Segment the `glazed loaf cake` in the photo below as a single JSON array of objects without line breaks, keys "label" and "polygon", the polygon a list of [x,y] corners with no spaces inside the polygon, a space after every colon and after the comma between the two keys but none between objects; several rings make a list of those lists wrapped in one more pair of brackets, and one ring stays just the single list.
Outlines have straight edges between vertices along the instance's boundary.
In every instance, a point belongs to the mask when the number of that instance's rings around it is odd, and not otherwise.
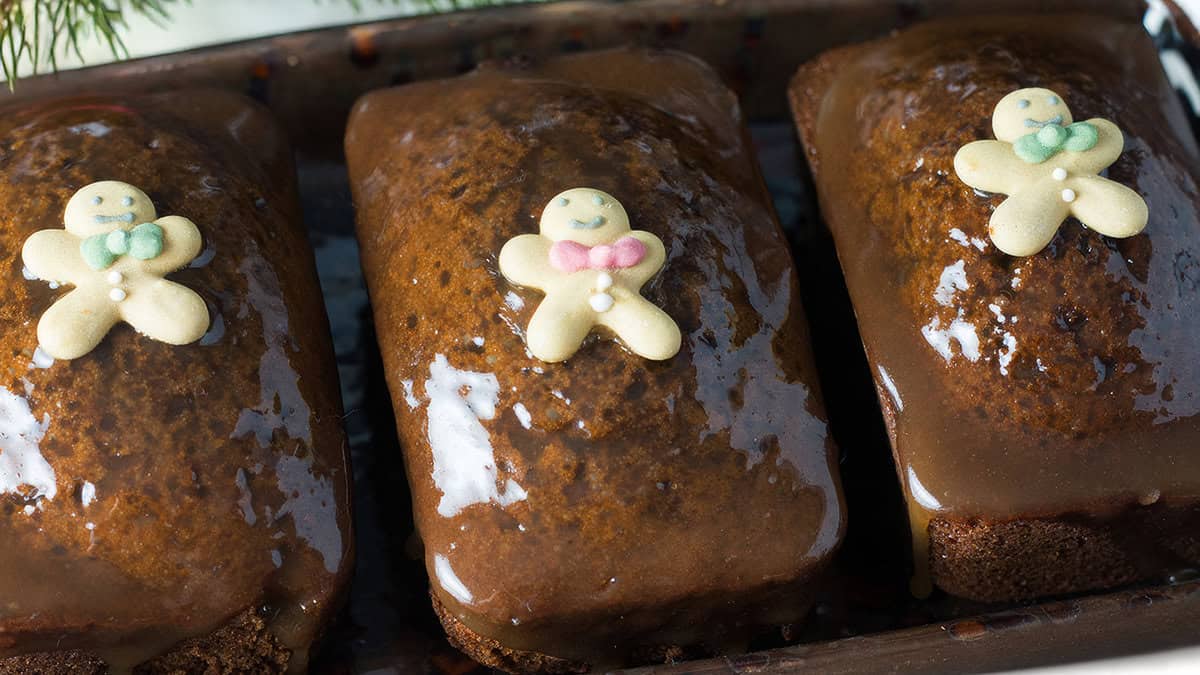
[{"label": "glazed loaf cake", "polygon": [[235,95],[207,91],[162,95],[73,98],[7,108],[0,117],[0,199],[5,205],[0,236],[3,301],[0,305],[0,352],[7,361],[0,379],[0,599],[0,673],[261,673],[304,672],[310,646],[333,611],[352,564],[347,467],[336,372],[313,257],[302,228],[289,149],[263,109]]},{"label": "glazed loaf cake", "polygon": [[844,519],[833,446],[826,429],[792,262],[751,153],[734,97],[705,65],[678,53],[618,50],[565,57],[536,66],[487,66],[460,78],[416,84],[369,94],[354,107],[345,139],[363,262],[436,608],[453,642],[484,664],[512,671],[576,671],[677,654],[680,646],[726,647],[762,627],[803,618],[813,583],[839,543]]},{"label": "glazed loaf cake", "polygon": [[909,504],[919,591],[931,581],[952,594],[985,601],[1023,599],[1110,587],[1168,574],[1200,562],[1200,458],[1194,451],[1200,436],[1200,334],[1194,328],[1200,309],[1200,232],[1197,228],[1197,148],[1185,117],[1142,27],[1091,15],[934,21],[875,42],[833,50],[801,68],[789,89],[795,117],[849,289]]}]

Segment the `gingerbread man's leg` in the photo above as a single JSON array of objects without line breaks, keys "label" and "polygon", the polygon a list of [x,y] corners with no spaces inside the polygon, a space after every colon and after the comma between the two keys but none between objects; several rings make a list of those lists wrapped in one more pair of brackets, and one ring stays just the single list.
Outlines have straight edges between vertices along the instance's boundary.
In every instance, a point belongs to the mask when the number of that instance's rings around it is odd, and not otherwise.
[{"label": "gingerbread man's leg", "polygon": [[1069,204],[1061,197],[1062,183],[1046,180],[1021,189],[1015,192],[996,208],[989,222],[989,228],[992,240],[1001,251],[1013,256],[1030,256],[1042,250],[1054,237],[1058,229],[1069,213]]},{"label": "gingerbread man's leg", "polygon": [[571,293],[557,293],[549,292],[539,305],[530,321],[527,331],[527,344],[531,353],[540,360],[547,362],[559,362],[567,359],[576,352],[594,324],[594,313],[588,305],[587,297]]},{"label": "gingerbread man's leg", "polygon": [[654,360],[666,360],[677,353],[681,343],[681,335],[677,325],[666,312],[638,294],[622,290],[614,293],[616,299],[611,309],[599,315],[597,322],[611,329],[626,347],[642,357]]},{"label": "gingerbread man's leg", "polygon": [[1137,192],[1124,185],[1099,176],[1079,176],[1066,181],[1068,185],[1075,193],[1075,199],[1070,205],[1071,213],[1088,227],[1110,237],[1128,237],[1141,232],[1147,223],[1148,215],[1147,205]]},{"label": "gingerbread man's leg", "polygon": [[207,307],[203,299],[191,289],[171,281],[160,279],[130,289],[128,297],[119,304],[120,316],[140,333],[153,339],[175,345],[189,344],[203,336],[209,325],[209,317]]},{"label": "gingerbread man's leg", "polygon": [[71,291],[54,303],[40,318],[37,328],[38,339],[42,349],[56,359],[75,359],[89,352],[97,346],[119,319],[118,313],[104,292],[78,288]]}]

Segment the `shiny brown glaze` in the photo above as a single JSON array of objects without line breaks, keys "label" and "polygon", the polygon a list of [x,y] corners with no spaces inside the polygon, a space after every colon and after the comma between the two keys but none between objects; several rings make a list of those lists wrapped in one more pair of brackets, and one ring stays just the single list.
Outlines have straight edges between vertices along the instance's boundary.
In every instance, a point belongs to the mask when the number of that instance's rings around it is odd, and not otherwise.
[{"label": "shiny brown glaze", "polygon": [[[705,65],[679,54],[621,50],[562,58],[534,68],[486,67],[467,76],[375,92],[355,106],[346,143],[366,275],[434,593],[450,613],[478,635],[504,646],[597,664],[621,662],[638,647],[717,641],[804,615],[808,585],[836,548],[843,526],[843,510],[791,259],[749,149],[734,98]],[[665,242],[668,262],[643,293],[677,320],[684,335],[682,352],[666,362],[648,362],[595,335],[564,364],[544,364],[527,355],[522,335],[541,294],[509,285],[497,272],[497,252],[512,236],[535,231],[542,208],[558,191],[579,185],[605,190],[623,202],[634,228],[651,231]],[[510,504],[486,501],[443,516],[430,430],[429,380],[440,357],[457,370],[494,375],[498,387],[494,418],[478,419],[498,467],[494,487]],[[514,411],[518,403],[531,415],[527,430]],[[511,480],[527,495],[518,501]]]},{"label": "shiny brown glaze", "polygon": [[[0,385],[26,398],[36,419],[49,421],[39,448],[57,475],[55,499],[32,500],[28,492],[0,495],[0,658],[30,652],[81,649],[101,655],[118,672],[161,653],[182,639],[211,632],[248,607],[257,607],[271,631],[293,653],[292,669],[303,669],[307,648],[327,619],[350,569],[349,481],[331,345],[311,252],[301,229],[289,149],[266,112],[244,99],[215,91],[126,98],[78,98],[10,108],[0,115],[0,267],[5,298],[0,307],[0,352],[6,360]],[[96,180],[121,180],[140,187],[153,199],[160,215],[181,214],[196,222],[204,238],[204,250],[190,267],[170,276],[204,296],[213,321],[207,336],[191,346],[171,346],[139,336],[126,325],[117,326],[91,354],[42,368],[32,366],[38,317],[66,290],[23,277],[20,250],[25,238],[38,229],[62,227],[63,204],[78,189]],[[94,502],[82,504],[83,482],[95,485]]]},{"label": "shiny brown glaze", "polygon": [[[1102,519],[1127,506],[1188,503],[1200,495],[1200,460],[1194,450],[1200,434],[1200,294],[1200,244],[1195,141],[1150,41],[1138,25],[1095,17],[1066,15],[938,21],[865,45],[836,50],[801,69],[790,92],[826,219],[834,235],[917,528],[932,517],[998,521],[1075,513]],[[991,112],[1002,95],[1025,86],[1044,86],[1062,95],[1077,120],[1100,117],[1114,121],[1125,134],[1125,152],[1106,174],[1145,196],[1151,217],[1144,234],[1125,240],[1106,239],[1069,218],[1047,249],[1027,259],[1004,256],[987,239],[988,218],[1005,196],[976,193],[953,174],[953,156],[967,142],[991,137]],[[922,332],[936,320],[942,329],[957,319],[978,337],[978,360],[967,358],[959,341],[947,361]],[[961,263],[968,285],[943,303],[934,298],[944,271]],[[1143,548],[1131,556],[1153,568],[1185,562],[1167,552]]]}]

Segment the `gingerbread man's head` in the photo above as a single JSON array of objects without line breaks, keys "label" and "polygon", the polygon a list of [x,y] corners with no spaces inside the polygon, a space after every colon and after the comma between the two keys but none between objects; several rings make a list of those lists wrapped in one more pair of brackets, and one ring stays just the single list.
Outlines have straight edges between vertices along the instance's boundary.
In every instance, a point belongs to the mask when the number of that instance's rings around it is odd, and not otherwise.
[{"label": "gingerbread man's head", "polygon": [[590,188],[573,188],[556,195],[543,210],[539,226],[541,235],[553,241],[570,240],[589,247],[614,241],[631,230],[628,215],[619,201],[607,193]]},{"label": "gingerbread man's head", "polygon": [[993,130],[996,139],[1004,142],[1013,143],[1023,136],[1036,132],[1043,127],[1051,124],[1065,127],[1073,123],[1073,119],[1071,113],[1063,99],[1053,91],[1043,88],[1025,88],[1010,93],[1002,98],[995,107],[992,118]]},{"label": "gingerbread man's head", "polygon": [[154,221],[157,216],[155,208],[149,197],[138,188],[120,181],[100,181],[81,188],[69,199],[64,212],[64,226],[67,231],[77,236],[84,238],[118,229],[126,229],[142,223]]}]

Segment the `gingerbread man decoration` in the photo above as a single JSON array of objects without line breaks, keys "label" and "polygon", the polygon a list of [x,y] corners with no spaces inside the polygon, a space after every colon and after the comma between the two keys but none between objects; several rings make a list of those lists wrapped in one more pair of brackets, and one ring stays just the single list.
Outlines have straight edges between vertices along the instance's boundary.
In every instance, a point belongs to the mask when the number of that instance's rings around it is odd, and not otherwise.
[{"label": "gingerbread man decoration", "polygon": [[124,321],[146,337],[176,345],[191,343],[206,334],[210,319],[205,301],[192,290],[163,277],[190,263],[201,252],[201,235],[194,222],[179,216],[158,217],[150,197],[134,186],[119,181],[102,181],[83,187],[70,198],[64,212],[64,228],[37,231],[23,244],[22,257],[28,272],[42,280],[75,286],[41,316],[36,330],[41,348],[55,359],[75,359],[93,350],[117,322]]},{"label": "gingerbread man decoration", "polygon": [[1136,191],[1097,174],[1116,161],[1123,149],[1123,133],[1109,120],[1095,118],[1076,123],[1062,98],[1047,88],[1025,88],[1004,96],[994,109],[992,120],[996,140],[981,140],[964,145],[953,158],[957,176],[968,185],[986,192],[1007,194],[1008,198],[994,210],[989,223],[990,238],[1001,251],[1014,256],[1030,256],[1042,250],[1053,238],[1062,222],[1071,215],[1088,227],[1110,237],[1123,238],[1139,234],[1148,222],[1147,204]]},{"label": "gingerbread man decoration", "polygon": [[640,288],[660,270],[667,258],[662,240],[647,231],[632,230],[624,207],[608,193],[589,188],[574,188],[558,194],[542,211],[538,234],[520,235],[506,242],[499,255],[500,272],[512,283],[540,290],[545,294],[527,328],[527,345],[534,357],[547,362],[561,362],[572,356],[596,325],[608,329],[631,351],[650,360],[664,360],[673,357],[680,349],[681,335],[678,326],[665,312],[640,295]]}]

